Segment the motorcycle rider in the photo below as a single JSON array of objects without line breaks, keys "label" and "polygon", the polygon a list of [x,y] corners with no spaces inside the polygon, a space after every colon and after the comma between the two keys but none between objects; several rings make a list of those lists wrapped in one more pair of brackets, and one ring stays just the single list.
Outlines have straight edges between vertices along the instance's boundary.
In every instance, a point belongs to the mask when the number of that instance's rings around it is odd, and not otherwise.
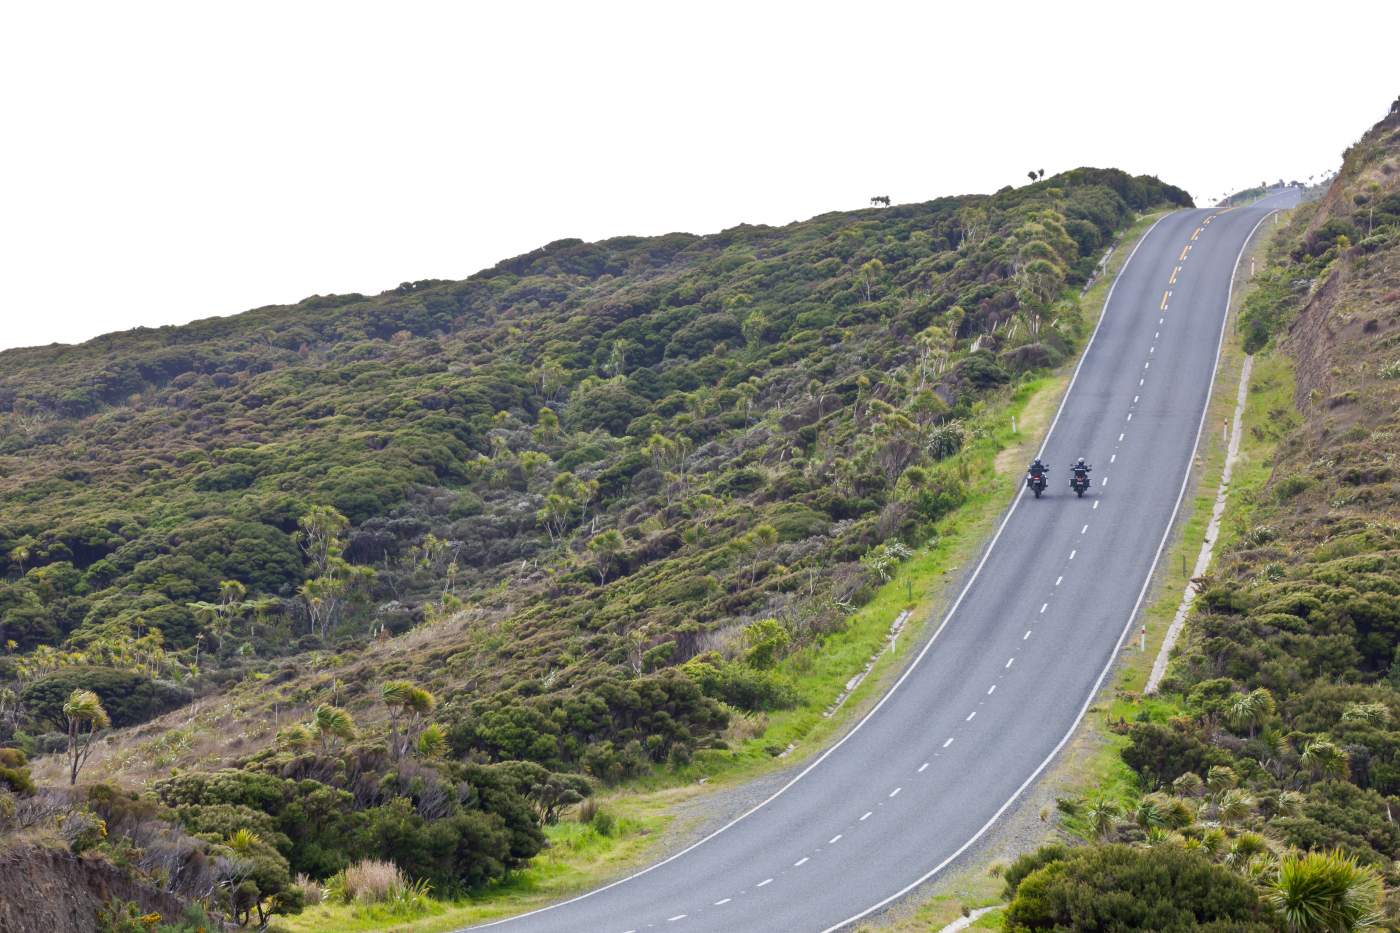
[{"label": "motorcycle rider", "polygon": [[1084,458],[1080,456],[1072,468],[1071,486],[1078,479],[1083,479],[1087,485],[1088,475],[1092,468],[1091,466],[1087,464]]},{"label": "motorcycle rider", "polygon": [[1046,487],[1049,467],[1037,456],[1028,469],[1025,484],[1033,493],[1037,500],[1041,497]]}]

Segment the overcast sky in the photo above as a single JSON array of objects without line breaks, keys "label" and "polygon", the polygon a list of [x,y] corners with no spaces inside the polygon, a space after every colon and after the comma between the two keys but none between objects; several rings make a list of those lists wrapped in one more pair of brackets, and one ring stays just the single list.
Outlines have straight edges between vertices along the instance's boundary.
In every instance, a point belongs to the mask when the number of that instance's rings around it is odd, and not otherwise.
[{"label": "overcast sky", "polygon": [[1024,183],[1027,169],[1061,170],[1086,164],[1154,174],[1186,188],[1202,203],[1265,178],[1306,178],[1335,168],[1342,150],[1385,113],[1400,88],[1393,38],[1400,33],[1400,2],[1377,3],[1362,17],[1311,5],[1210,3],[759,3],[243,3],[8,3],[0,21],[0,348],[82,339],[132,326],[174,323],[332,292],[378,292],[409,279],[461,277],[557,238],[717,230],[742,222],[779,224],[888,195],[897,203]]}]

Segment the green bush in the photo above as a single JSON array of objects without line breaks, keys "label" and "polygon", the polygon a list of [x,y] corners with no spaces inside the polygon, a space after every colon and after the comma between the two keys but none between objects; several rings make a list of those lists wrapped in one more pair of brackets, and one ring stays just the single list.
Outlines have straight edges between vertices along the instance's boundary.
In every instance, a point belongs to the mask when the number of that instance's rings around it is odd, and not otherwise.
[{"label": "green bush", "polygon": [[112,721],[113,726],[118,728],[139,724],[188,702],[194,694],[187,688],[154,680],[142,674],[105,667],[74,667],[41,677],[24,688],[20,696],[32,721],[50,726],[56,730],[67,729],[61,707],[75,689],[91,690],[100,698]]},{"label": "green bush", "polygon": [[1121,845],[1110,845],[1055,852],[1043,857],[1040,865],[1019,878],[1004,916],[1007,930],[1153,930],[1171,933],[1201,930],[1265,932],[1274,929],[1252,885],[1226,867],[1214,865],[1204,856],[1168,844],[1145,849]]}]

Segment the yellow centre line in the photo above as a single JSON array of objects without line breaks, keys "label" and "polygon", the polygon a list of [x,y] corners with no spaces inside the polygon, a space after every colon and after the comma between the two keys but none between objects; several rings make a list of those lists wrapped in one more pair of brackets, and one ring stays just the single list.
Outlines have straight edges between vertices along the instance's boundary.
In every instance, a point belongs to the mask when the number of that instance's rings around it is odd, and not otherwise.
[{"label": "yellow centre line", "polygon": [[1181,266],[1176,266],[1173,271],[1169,280],[1169,285],[1175,285],[1177,280],[1177,276],[1181,270]]},{"label": "yellow centre line", "polygon": [[1161,310],[1165,311],[1167,309],[1170,292],[1165,290],[1164,292],[1161,304]]},{"label": "yellow centre line", "polygon": [[1191,238],[1192,241],[1196,240],[1203,231],[1203,227],[1197,227]]},{"label": "yellow centre line", "polygon": [[1187,256],[1191,248],[1189,244],[1184,247],[1184,248],[1179,258],[1179,262],[1184,262],[1187,258]]}]

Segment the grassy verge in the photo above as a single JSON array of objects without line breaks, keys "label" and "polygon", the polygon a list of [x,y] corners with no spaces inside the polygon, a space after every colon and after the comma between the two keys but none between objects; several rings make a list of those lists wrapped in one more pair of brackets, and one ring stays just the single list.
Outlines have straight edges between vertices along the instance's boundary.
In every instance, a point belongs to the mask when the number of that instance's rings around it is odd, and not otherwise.
[{"label": "grassy verge", "polygon": [[[1000,516],[1028,457],[1038,445],[1067,384],[1071,363],[1059,373],[1023,381],[981,408],[969,424],[969,440],[959,457],[968,481],[968,500],[941,522],[931,543],[917,550],[842,630],[827,637],[819,647],[801,651],[784,660],[781,668],[793,677],[802,701],[796,708],[772,713],[751,724],[753,733],[722,750],[702,750],[683,768],[655,772],[601,798],[601,807],[618,818],[615,833],[603,837],[576,823],[547,828],[551,846],[526,869],[472,898],[451,902],[432,901],[425,914],[410,920],[384,916],[371,908],[321,904],[282,922],[287,929],[301,933],[376,930],[435,933],[520,912],[587,890],[658,857],[659,839],[676,826],[676,807],[692,798],[802,761],[826,746],[882,695],[950,602],[957,571],[976,557]],[[1141,217],[1121,239],[1104,276],[1080,298],[1082,308],[1096,321],[1113,278],[1140,237],[1160,214]],[[880,651],[865,679],[830,718],[823,714],[848,680]],[[911,619],[890,650],[883,650],[894,617],[908,609]],[[963,901],[944,907],[955,919]],[[989,890],[977,898],[984,904],[996,899]]]}]

